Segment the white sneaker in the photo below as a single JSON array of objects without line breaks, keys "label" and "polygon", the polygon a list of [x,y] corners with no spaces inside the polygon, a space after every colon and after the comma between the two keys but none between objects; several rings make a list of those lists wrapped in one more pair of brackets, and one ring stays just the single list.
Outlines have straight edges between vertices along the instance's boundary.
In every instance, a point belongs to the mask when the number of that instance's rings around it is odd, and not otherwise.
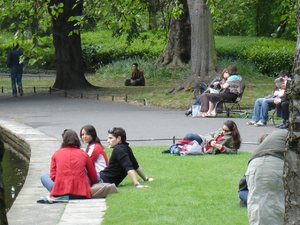
[{"label": "white sneaker", "polygon": [[245,124],[249,125],[254,125],[258,122],[254,121],[250,121]]},{"label": "white sneaker", "polygon": [[257,126],[265,126],[266,124],[261,121],[259,121],[254,125]]}]

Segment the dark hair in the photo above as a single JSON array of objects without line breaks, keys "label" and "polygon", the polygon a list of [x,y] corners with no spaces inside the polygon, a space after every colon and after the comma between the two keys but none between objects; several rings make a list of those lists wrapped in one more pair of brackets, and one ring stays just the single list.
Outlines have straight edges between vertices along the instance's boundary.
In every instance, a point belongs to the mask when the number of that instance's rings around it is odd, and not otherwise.
[{"label": "dark hair", "polygon": [[288,76],[286,77],[291,77],[291,73],[290,75],[289,71],[285,70],[281,70],[278,74],[279,75],[276,77],[280,78],[278,77],[283,77]]},{"label": "dark hair", "polygon": [[68,146],[74,146],[79,147],[81,146],[79,138],[77,134],[74,130],[70,129],[65,129],[62,134],[63,140],[62,144],[61,145],[62,148]]},{"label": "dark hair", "polygon": [[96,130],[94,126],[89,124],[84,126],[80,129],[80,137],[82,137],[82,130],[85,130],[86,133],[92,137],[92,141],[88,144],[95,143],[100,143],[98,144],[102,145],[100,139],[98,138]]},{"label": "dark hair", "polygon": [[124,129],[120,127],[113,127],[112,129],[108,130],[108,133],[112,135],[117,138],[117,137],[121,137],[121,142],[124,143],[126,142],[126,133]]},{"label": "dark hair", "polygon": [[227,68],[228,72],[230,75],[237,74],[237,67],[234,65],[229,65]]},{"label": "dark hair", "polygon": [[283,77],[279,77],[275,79],[274,82],[277,83],[281,83],[279,84],[284,83],[285,83],[285,79],[284,81]]},{"label": "dark hair", "polygon": [[134,63],[131,65],[138,67],[138,63]]},{"label": "dark hair", "polygon": [[235,122],[231,120],[228,120],[224,122],[224,126],[225,124],[231,132],[231,134],[233,138],[233,146],[237,149],[239,149],[241,144],[241,139],[239,131]]}]

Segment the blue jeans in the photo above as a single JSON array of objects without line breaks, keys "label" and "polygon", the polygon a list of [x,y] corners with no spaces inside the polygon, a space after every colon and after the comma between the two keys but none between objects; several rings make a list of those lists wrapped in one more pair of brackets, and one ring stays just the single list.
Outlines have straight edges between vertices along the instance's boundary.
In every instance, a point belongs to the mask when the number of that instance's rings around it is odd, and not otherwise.
[{"label": "blue jeans", "polygon": [[268,111],[275,107],[276,106],[274,102],[274,98],[260,98],[256,99],[253,110],[253,113],[252,120],[256,122],[260,121],[266,124],[268,120]]},{"label": "blue jeans", "polygon": [[16,87],[17,85],[20,90],[22,87],[22,74],[11,73],[11,78],[12,90],[12,94],[14,97],[17,96],[17,87]]},{"label": "blue jeans", "polygon": [[248,193],[248,189],[244,189],[246,190],[242,190],[238,192],[240,200],[247,206],[247,201]]},{"label": "blue jeans", "polygon": [[50,193],[53,187],[54,183],[51,179],[49,173],[43,173],[41,176],[41,182],[46,189],[47,189]]},{"label": "blue jeans", "polygon": [[183,139],[188,140],[196,140],[199,144],[200,146],[203,141],[201,137],[197,134],[193,133],[189,133],[185,135]]}]

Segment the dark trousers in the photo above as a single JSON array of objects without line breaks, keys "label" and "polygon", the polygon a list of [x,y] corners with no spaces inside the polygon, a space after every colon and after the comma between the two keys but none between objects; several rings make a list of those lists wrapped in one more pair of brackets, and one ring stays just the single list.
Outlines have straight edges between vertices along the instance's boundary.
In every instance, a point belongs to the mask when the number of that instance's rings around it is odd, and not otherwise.
[{"label": "dark trousers", "polygon": [[277,106],[277,114],[282,117],[282,118],[284,122],[284,123],[288,121],[289,119],[289,106],[288,102],[284,100],[285,101],[282,101],[280,105]]}]

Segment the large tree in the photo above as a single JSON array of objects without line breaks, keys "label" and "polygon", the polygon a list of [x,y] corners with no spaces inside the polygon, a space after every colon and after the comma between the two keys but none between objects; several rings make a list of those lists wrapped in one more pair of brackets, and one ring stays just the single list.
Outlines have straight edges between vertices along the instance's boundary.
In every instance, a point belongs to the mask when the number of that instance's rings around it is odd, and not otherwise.
[{"label": "large tree", "polygon": [[[171,91],[175,91],[185,89],[185,90],[192,89],[196,90],[199,88],[201,81],[207,81],[216,76],[216,58],[214,41],[212,24],[212,20],[211,16],[210,11],[204,0],[195,1],[193,0],[187,0],[188,9],[190,18],[191,30],[191,45],[191,70],[189,74],[187,79],[181,84]],[[180,36],[177,37],[180,38]]]},{"label": "large tree", "polygon": [[182,14],[177,18],[171,18],[170,25],[170,30],[167,44],[164,50],[159,57],[156,62],[159,65],[167,65],[173,67],[180,66],[186,64],[190,61],[191,41],[191,30],[190,19],[187,2],[186,0],[181,1],[182,5]]},{"label": "large tree", "polygon": [[289,128],[289,134],[288,139],[287,150],[285,156],[284,172],[285,200],[285,224],[300,224],[300,161],[300,0],[298,0],[298,9],[297,18],[298,36],[297,43],[295,52],[295,56],[293,72],[293,77],[290,90],[290,118],[291,124]]},{"label": "large tree", "polygon": [[[51,16],[52,20],[52,26],[53,42],[55,49],[56,81],[55,79],[54,88],[65,89],[70,89],[87,88],[92,86],[86,79],[84,75],[83,66],[82,52],[81,45],[80,26],[76,18],[82,16],[83,6],[83,0],[51,0],[49,4],[49,12]],[[61,8],[63,10],[58,10]]]}]

